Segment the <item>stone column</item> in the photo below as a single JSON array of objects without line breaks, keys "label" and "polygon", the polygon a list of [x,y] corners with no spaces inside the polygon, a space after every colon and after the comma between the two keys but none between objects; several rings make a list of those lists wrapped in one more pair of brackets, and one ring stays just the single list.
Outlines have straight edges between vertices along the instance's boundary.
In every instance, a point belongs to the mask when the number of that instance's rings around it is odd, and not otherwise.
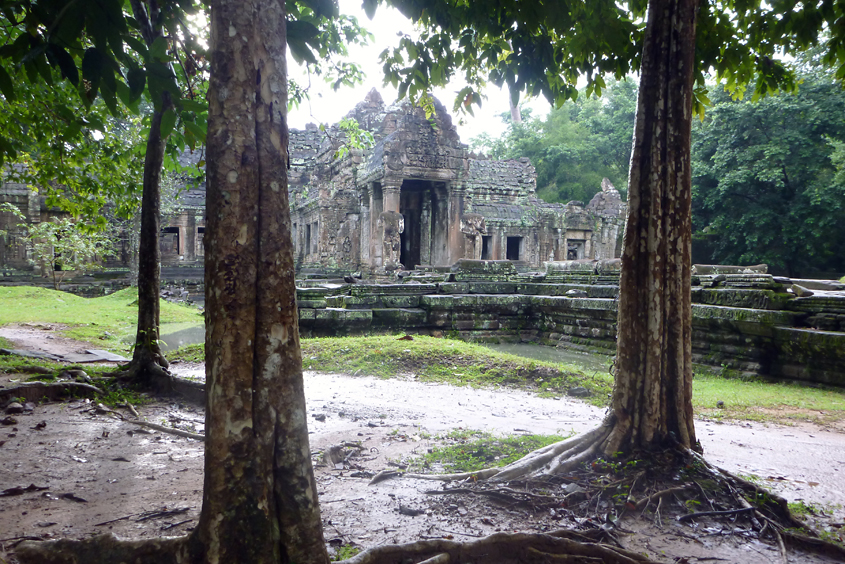
[{"label": "stone column", "polygon": [[398,269],[400,264],[401,249],[400,236],[404,229],[404,218],[400,213],[393,211],[385,211],[380,214],[378,221],[378,229],[380,234],[382,263],[381,266],[384,271],[393,271]]},{"label": "stone column", "polygon": [[359,246],[361,253],[358,269],[367,266],[371,266],[370,260],[371,252],[371,235],[372,231],[371,220],[371,202],[370,200],[372,191],[371,187],[362,190],[360,204],[361,220],[359,228],[359,238],[360,236]]},{"label": "stone column", "polygon": [[383,210],[383,199],[381,187],[375,183],[371,183],[370,188],[370,230],[369,234],[370,258],[368,266],[374,269],[376,269],[382,266],[382,237],[379,222],[380,216]]},{"label": "stone column", "polygon": [[421,264],[428,265],[432,264],[431,260],[432,206],[431,193],[428,197],[424,197],[422,201],[422,207],[420,223],[421,234],[420,235],[420,260]]},{"label": "stone column", "polygon": [[448,259],[450,264],[454,264],[459,259],[464,257],[464,235],[460,229],[460,222],[464,207],[465,189],[463,185],[447,183],[448,198],[449,206],[449,224],[448,228],[449,234],[448,238],[449,242],[449,255]]},{"label": "stone column", "polygon": [[383,212],[400,212],[400,204],[401,180],[399,180],[397,184],[396,181],[385,182],[382,187],[383,195]]}]

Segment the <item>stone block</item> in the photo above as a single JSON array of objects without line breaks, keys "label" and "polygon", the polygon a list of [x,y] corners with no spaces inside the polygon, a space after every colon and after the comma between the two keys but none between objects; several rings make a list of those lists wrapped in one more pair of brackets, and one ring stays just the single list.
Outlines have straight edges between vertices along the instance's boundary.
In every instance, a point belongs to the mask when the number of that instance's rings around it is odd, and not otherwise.
[{"label": "stone block", "polygon": [[420,295],[403,296],[394,295],[390,296],[381,296],[381,302],[385,308],[417,308],[420,304]]},{"label": "stone block", "polygon": [[517,276],[517,271],[515,266],[512,261],[504,260],[482,260],[460,259],[451,267],[451,272],[454,276],[454,280],[458,282],[467,281],[479,281],[483,280],[492,281],[505,281]]},{"label": "stone block", "polygon": [[372,322],[373,326],[408,329],[406,328],[420,328],[428,326],[429,322],[429,317],[426,311],[421,309],[405,308],[376,308],[372,310]]}]

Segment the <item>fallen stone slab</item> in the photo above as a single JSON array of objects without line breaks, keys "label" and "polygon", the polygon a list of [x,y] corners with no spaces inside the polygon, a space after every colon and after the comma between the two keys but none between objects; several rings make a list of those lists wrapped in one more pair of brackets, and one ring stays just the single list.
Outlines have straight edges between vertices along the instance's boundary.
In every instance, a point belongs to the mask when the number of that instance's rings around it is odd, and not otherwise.
[{"label": "fallen stone slab", "polygon": [[61,361],[63,359],[56,355],[35,351],[31,351],[20,349],[6,349],[0,348],[0,355],[11,355],[37,359],[57,361]]},{"label": "fallen stone slab", "polygon": [[102,360],[106,361],[117,362],[128,362],[130,359],[120,355],[103,350],[97,349],[92,349],[84,351],[90,354],[99,356]]}]

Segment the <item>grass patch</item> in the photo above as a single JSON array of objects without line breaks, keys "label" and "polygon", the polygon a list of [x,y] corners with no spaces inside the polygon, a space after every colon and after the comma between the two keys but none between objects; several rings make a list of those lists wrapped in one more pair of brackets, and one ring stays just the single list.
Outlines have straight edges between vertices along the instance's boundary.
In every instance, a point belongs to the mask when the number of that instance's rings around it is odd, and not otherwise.
[{"label": "grass patch", "polygon": [[[809,421],[821,424],[827,424],[845,419],[845,390],[834,388],[813,387],[787,382],[767,382],[755,380],[726,379],[697,370],[693,385],[693,406],[696,414],[714,419],[739,420],[786,423],[801,421]],[[717,407],[718,402],[723,402],[723,407]]]},{"label": "grass patch", "polygon": [[592,391],[592,396],[587,400],[604,407],[612,387],[612,377],[607,374],[588,375],[573,366],[535,360],[493,351],[481,345],[450,339],[441,339],[424,336],[414,336],[412,340],[402,340],[395,336],[380,336],[302,339],[301,345],[304,369],[360,375],[370,375],[384,378],[413,374],[423,381],[442,382],[456,385],[525,387],[547,395],[564,395],[570,387],[582,386]]},{"label": "grass patch", "polygon": [[167,354],[168,361],[176,361],[196,363],[201,363],[205,361],[204,352],[204,344],[194,344],[181,347]]},{"label": "grass patch", "polygon": [[518,435],[498,437],[486,432],[458,429],[438,438],[445,443],[430,450],[431,452],[407,460],[409,472],[420,473],[438,473],[471,472],[487,468],[504,466],[521,458],[532,451],[568,438],[560,435]]},{"label": "grass patch", "polygon": [[361,548],[349,545],[344,545],[334,548],[334,554],[330,557],[332,562],[345,560],[350,558],[361,552]]},{"label": "grass patch", "polygon": [[[68,293],[38,287],[19,286],[15,287],[0,287],[0,326],[17,323],[50,323],[65,326],[58,331],[65,337],[96,343],[99,348],[122,353],[128,352],[134,339],[137,322],[137,288],[128,288],[99,298],[85,298]],[[196,308],[175,304],[161,300],[161,323],[186,323],[199,324],[203,322],[203,318]]]}]

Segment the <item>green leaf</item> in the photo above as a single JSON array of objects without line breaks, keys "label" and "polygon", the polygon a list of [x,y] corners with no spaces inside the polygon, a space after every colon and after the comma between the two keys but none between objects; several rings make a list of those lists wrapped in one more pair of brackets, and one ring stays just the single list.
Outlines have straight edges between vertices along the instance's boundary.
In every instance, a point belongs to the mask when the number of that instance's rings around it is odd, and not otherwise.
[{"label": "green leaf", "polygon": [[0,90],[8,102],[9,101],[14,101],[16,98],[13,84],[12,80],[10,76],[3,66],[0,66]]},{"label": "green leaf", "polygon": [[130,100],[133,101],[139,99],[144,90],[146,82],[146,73],[141,68],[131,68],[126,75],[130,93]]},{"label": "green leaf", "polygon": [[165,61],[169,60],[167,53],[167,40],[163,37],[157,37],[150,48],[150,55],[155,59],[161,61]]},{"label": "green leaf", "polygon": [[146,45],[141,41],[134,37],[130,35],[124,35],[123,38],[124,41],[146,61],[149,57],[149,51]]},{"label": "green leaf", "polygon": [[91,47],[85,51],[82,62],[82,75],[84,79],[90,82],[94,90],[98,88],[104,68],[104,59],[101,52],[95,47]]},{"label": "green leaf", "polygon": [[63,77],[70,81],[75,86],[79,86],[79,75],[78,70],[74,61],[70,54],[61,46],[54,44],[50,44],[47,48],[47,53],[48,59],[52,59],[51,64],[59,67]]},{"label": "green leaf", "polygon": [[110,113],[114,117],[118,117],[119,114],[117,106],[117,102],[114,90],[103,87],[100,90],[101,96],[104,102]]},{"label": "green leaf", "polygon": [[162,116],[161,121],[161,135],[162,139],[166,139],[170,134],[172,132],[176,122],[176,113],[169,107]]},{"label": "green leaf", "polygon": [[324,17],[329,18],[336,17],[338,14],[337,4],[332,0],[298,0],[302,5],[306,6],[312,10],[317,18],[322,18]]},{"label": "green leaf", "polygon": [[289,43],[293,39],[299,41],[306,41],[318,35],[319,31],[316,26],[308,22],[300,20],[287,21],[287,38]]},{"label": "green leaf", "polygon": [[373,19],[378,4],[378,0],[364,0],[363,6],[365,13],[369,19]]},{"label": "green leaf", "polygon": [[291,54],[295,61],[299,63],[306,62],[310,64],[317,64],[317,60],[308,45],[304,42],[288,37],[288,45]]},{"label": "green leaf", "polygon": [[30,84],[36,84],[39,78],[38,71],[35,65],[34,61],[28,61],[23,65]]},{"label": "green leaf", "polygon": [[129,88],[126,84],[121,81],[117,81],[115,87],[116,93],[118,97],[124,105],[129,106],[132,102]]},{"label": "green leaf", "polygon": [[185,129],[191,133],[196,137],[199,142],[204,143],[206,136],[206,130],[202,127],[193,122],[185,121],[184,123]]},{"label": "green leaf", "polygon": [[197,100],[183,99],[178,102],[181,107],[183,111],[190,111],[198,113],[202,113],[208,111],[208,106],[206,102],[201,101]]},{"label": "green leaf", "polygon": [[3,154],[7,155],[13,160],[17,158],[17,153],[14,148],[12,144],[2,135],[0,135],[0,157],[1,159]]},{"label": "green leaf", "polygon": [[53,75],[47,60],[47,58],[43,51],[38,56],[34,58],[34,63],[39,73],[46,84],[52,86],[53,82]]}]

